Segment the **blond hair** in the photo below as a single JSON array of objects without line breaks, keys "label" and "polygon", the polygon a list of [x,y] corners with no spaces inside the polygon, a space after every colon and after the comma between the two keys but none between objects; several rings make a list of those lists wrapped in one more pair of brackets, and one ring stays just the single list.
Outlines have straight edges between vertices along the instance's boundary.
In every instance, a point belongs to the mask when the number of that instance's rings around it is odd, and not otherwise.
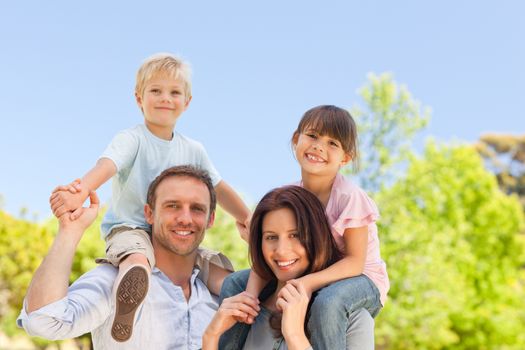
[{"label": "blond hair", "polygon": [[177,56],[169,53],[157,53],[147,58],[142,64],[137,73],[136,80],[135,93],[139,96],[143,95],[145,87],[149,80],[159,75],[163,75],[164,74],[172,78],[181,80],[184,85],[184,92],[188,100],[191,96],[191,68],[188,62]]}]

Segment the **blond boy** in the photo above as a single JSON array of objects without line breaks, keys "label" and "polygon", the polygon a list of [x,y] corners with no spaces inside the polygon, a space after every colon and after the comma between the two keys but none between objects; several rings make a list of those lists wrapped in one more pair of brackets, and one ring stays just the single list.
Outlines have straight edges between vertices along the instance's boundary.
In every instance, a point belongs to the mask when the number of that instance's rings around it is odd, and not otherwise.
[{"label": "blond boy", "polygon": [[[57,187],[50,199],[51,208],[58,218],[70,211],[72,220],[80,216],[83,203],[94,190],[113,177],[112,197],[101,227],[102,234],[106,242],[107,261],[119,268],[119,274],[114,284],[115,304],[115,316],[111,332],[116,341],[127,341],[132,335],[135,314],[147,294],[149,283],[149,275],[155,264],[149,233],[150,229],[144,218],[144,208],[148,186],[156,176],[169,167],[187,164],[204,169],[209,173],[216,191],[219,204],[236,219],[242,238],[246,240],[250,211],[236,193],[220,176],[209,159],[204,147],[199,143],[175,131],[176,122],[191,102],[191,72],[188,63],[171,54],[157,54],[147,58],[138,71],[135,90],[136,101],[144,116],[144,124],[122,131],[116,135],[92,169],[80,180],[76,180],[70,185]],[[232,270],[231,264],[221,254],[201,249],[197,260],[201,271],[200,277],[214,294],[218,294],[224,277]],[[194,234],[192,221],[182,219],[162,227],[166,234],[172,235],[182,243]],[[166,203],[173,210],[177,210],[178,203]]]}]

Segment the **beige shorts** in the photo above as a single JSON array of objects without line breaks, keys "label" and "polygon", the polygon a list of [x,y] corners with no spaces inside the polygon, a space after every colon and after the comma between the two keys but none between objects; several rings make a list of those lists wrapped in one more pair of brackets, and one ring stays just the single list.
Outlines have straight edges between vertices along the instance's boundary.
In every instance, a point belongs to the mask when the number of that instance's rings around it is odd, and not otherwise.
[{"label": "beige shorts", "polygon": [[199,247],[197,251],[197,256],[195,265],[199,268],[200,271],[198,275],[199,279],[205,283],[208,287],[209,267],[210,263],[230,272],[233,272],[234,270],[233,266],[230,261],[226,256],[219,252],[214,251],[206,248]]},{"label": "beige shorts", "polygon": [[117,267],[124,258],[130,254],[137,253],[144,255],[147,259],[151,268],[155,265],[155,260],[153,248],[150,237],[150,235],[146,230],[139,228],[134,229],[126,226],[120,226],[112,229],[106,239],[106,258],[95,260],[99,263],[109,263]]},{"label": "beige shorts", "polygon": [[[135,229],[124,226],[113,228],[106,239],[106,258],[95,260],[99,263],[109,263],[118,267],[122,259],[131,254],[138,253],[146,256],[152,269],[155,264],[154,252],[149,233],[145,230],[139,228]],[[206,285],[209,277],[209,263],[213,264],[223,269],[233,272],[234,268],[229,259],[221,253],[205,248],[199,247],[197,252],[196,265],[200,271],[198,276]]]}]

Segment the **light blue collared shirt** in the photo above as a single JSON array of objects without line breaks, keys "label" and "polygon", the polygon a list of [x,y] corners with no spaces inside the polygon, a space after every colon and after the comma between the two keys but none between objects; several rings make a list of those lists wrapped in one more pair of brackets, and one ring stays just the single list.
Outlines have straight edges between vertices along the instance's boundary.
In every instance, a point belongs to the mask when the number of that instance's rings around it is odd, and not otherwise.
[{"label": "light blue collared shirt", "polygon": [[110,333],[115,308],[112,296],[112,289],[118,270],[110,265],[102,265],[83,275],[69,287],[66,297],[32,312],[28,315],[25,310],[25,304],[17,320],[18,326],[24,328],[29,335],[43,337],[51,340],[73,338],[91,331],[94,348],[98,350],[113,349],[201,349],[202,336],[218,307],[217,298],[212,296],[200,279],[196,278],[199,270],[194,269],[191,279],[191,296],[189,300],[185,299],[182,288],[173,284],[169,278],[155,267],[150,280],[150,289],[137,318],[132,336],[129,341],[123,343],[115,342]]}]

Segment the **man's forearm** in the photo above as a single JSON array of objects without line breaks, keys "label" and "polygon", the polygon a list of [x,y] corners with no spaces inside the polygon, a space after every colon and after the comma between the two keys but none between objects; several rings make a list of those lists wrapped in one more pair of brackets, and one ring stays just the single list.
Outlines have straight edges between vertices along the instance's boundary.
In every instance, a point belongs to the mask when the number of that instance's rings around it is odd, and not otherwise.
[{"label": "man's forearm", "polygon": [[29,313],[49,304],[59,300],[66,296],[69,283],[69,279],[72,263],[76,248],[83,232],[79,232],[59,230],[55,239],[47,255],[35,273],[28,290],[26,298],[26,303],[27,307],[26,312]]}]

